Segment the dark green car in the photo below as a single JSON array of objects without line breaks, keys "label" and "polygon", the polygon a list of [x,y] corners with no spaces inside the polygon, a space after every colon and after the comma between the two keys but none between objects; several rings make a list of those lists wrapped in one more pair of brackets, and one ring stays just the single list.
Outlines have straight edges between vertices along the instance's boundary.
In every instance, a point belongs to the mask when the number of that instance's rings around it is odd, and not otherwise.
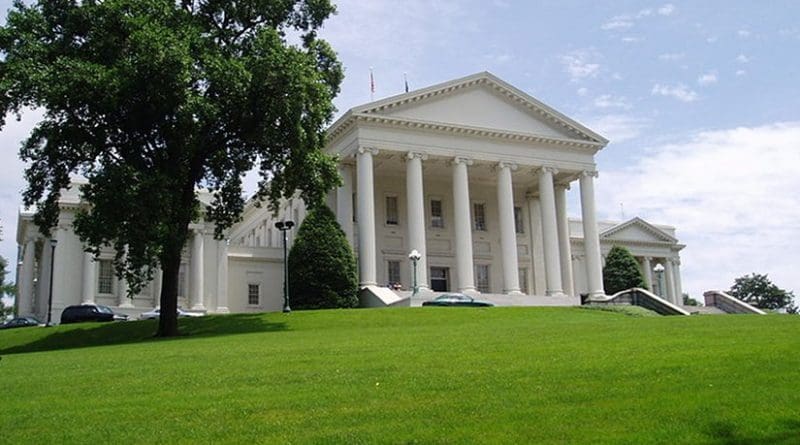
[{"label": "dark green car", "polygon": [[451,293],[447,294],[444,294],[432,300],[423,302],[421,306],[452,306],[475,307],[488,307],[495,306],[493,303],[481,300],[477,300],[467,295],[458,293]]}]

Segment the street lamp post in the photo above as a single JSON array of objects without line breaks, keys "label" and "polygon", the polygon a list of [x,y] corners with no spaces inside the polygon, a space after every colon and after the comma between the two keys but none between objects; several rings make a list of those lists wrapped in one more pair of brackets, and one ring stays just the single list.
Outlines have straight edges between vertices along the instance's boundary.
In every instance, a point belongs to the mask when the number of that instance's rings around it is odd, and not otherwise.
[{"label": "street lamp post", "polygon": [[284,303],[283,312],[286,313],[292,312],[289,303],[289,294],[288,271],[287,244],[287,231],[291,229],[296,224],[292,221],[279,221],[275,223],[275,227],[282,232],[283,238],[284,266],[284,284],[283,288],[284,292]]},{"label": "street lamp post", "polygon": [[50,274],[49,282],[48,301],[48,310],[47,315],[46,326],[51,326],[52,306],[53,288],[54,266],[54,256],[57,243],[57,239],[50,239],[51,249]]},{"label": "street lamp post", "polygon": [[415,249],[410,252],[408,257],[412,261],[413,267],[413,287],[412,296],[416,296],[418,291],[417,274],[417,263],[421,258],[421,254]]}]

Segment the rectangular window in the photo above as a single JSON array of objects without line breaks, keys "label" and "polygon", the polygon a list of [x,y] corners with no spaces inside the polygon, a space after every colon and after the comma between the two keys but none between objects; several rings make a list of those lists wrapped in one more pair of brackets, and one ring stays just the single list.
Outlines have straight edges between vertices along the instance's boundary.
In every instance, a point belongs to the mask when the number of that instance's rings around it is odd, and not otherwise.
[{"label": "rectangular window", "polygon": [[523,234],[524,232],[523,212],[521,207],[514,207],[514,214],[515,230],[517,234]]},{"label": "rectangular window", "polygon": [[255,306],[259,305],[260,295],[260,284],[248,284],[248,305]]},{"label": "rectangular window", "polygon": [[489,293],[490,291],[489,269],[489,265],[485,264],[479,264],[475,266],[476,283],[477,289],[480,293]]},{"label": "rectangular window", "polygon": [[431,224],[431,228],[444,228],[443,214],[442,205],[442,201],[437,199],[430,200]]},{"label": "rectangular window", "polygon": [[431,289],[435,292],[445,292],[449,291],[449,269],[445,267],[430,267],[430,277]]},{"label": "rectangular window", "polygon": [[398,225],[398,201],[397,196],[386,196],[385,203],[386,203],[386,207],[385,211],[386,215],[386,225]]},{"label": "rectangular window", "polygon": [[111,260],[99,260],[98,263],[99,268],[98,279],[98,294],[113,294],[113,276],[114,278],[113,263]]},{"label": "rectangular window", "polygon": [[518,271],[519,277],[520,291],[525,294],[529,294],[528,285],[527,273],[527,269],[521,268]]},{"label": "rectangular window", "polygon": [[387,271],[388,283],[390,287],[395,285],[400,284],[401,279],[400,272],[400,261],[387,261]]},{"label": "rectangular window", "polygon": [[473,203],[473,229],[476,231],[486,231],[486,223],[485,208],[485,204],[481,203]]}]

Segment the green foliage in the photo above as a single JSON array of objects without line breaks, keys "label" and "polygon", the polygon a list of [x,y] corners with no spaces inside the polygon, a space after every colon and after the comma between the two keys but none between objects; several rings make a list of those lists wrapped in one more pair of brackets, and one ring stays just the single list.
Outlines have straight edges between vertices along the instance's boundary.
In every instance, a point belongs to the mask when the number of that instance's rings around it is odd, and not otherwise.
[{"label": "green foliage", "polygon": [[756,307],[764,309],[777,309],[786,307],[792,304],[794,296],[793,292],[787,291],[778,287],[769,280],[767,274],[759,274],[753,273],[735,279],[735,283],[728,292],[730,295]]},{"label": "green foliage", "polygon": [[687,293],[683,293],[682,298],[683,296],[683,305],[686,306],[701,306],[700,302],[691,297]]},{"label": "green foliage", "polygon": [[[133,295],[149,280],[158,265],[165,271],[160,305],[166,314],[158,331],[163,335],[177,335],[173,308],[177,305],[177,281],[181,250],[189,237],[188,224],[199,217],[215,223],[217,238],[239,219],[243,207],[242,176],[254,168],[262,174],[255,197],[275,207],[280,199],[299,192],[306,203],[318,203],[339,180],[334,159],[322,153],[324,129],[334,114],[332,102],[344,74],[332,48],[317,36],[317,30],[335,9],[329,0],[244,0],[238,2],[187,0],[39,1],[30,6],[16,1],[0,31],[0,113],[4,118],[27,107],[44,108],[46,114],[24,143],[19,155],[28,165],[24,205],[38,204],[35,220],[46,237],[58,218],[60,190],[70,185],[70,174],[79,173],[89,180],[80,188],[87,204],[75,218],[75,233],[96,252],[106,244],[116,248],[116,273],[124,276]],[[206,187],[214,194],[211,206],[202,210],[196,194],[197,187]],[[300,39],[290,44],[289,34]]]},{"label": "green foliage", "polygon": [[620,291],[636,287],[645,288],[646,284],[638,264],[633,256],[626,248],[619,246],[613,246],[606,258],[606,263],[603,269],[603,283],[606,294],[612,295]]},{"label": "green foliage", "polygon": [[651,310],[639,306],[623,304],[591,304],[579,306],[583,309],[604,311],[618,313],[635,317],[660,317],[661,315]]},{"label": "green foliage", "polygon": [[356,265],[352,249],[331,210],[324,204],[313,209],[307,216],[300,227],[291,250],[288,260],[291,304],[292,309],[350,308],[358,306],[358,282]]},{"label": "green foliage", "polygon": [[457,444],[487,443],[498,444],[793,444],[800,435],[797,413],[800,396],[798,318],[789,316],[638,317],[576,308],[494,308],[479,312],[469,308],[437,311],[407,309],[316,311],[298,311],[287,317],[282,313],[228,315],[183,320],[183,336],[167,341],[151,338],[155,321],[74,325],[0,331],[3,401],[0,412],[4,444],[74,443]]}]

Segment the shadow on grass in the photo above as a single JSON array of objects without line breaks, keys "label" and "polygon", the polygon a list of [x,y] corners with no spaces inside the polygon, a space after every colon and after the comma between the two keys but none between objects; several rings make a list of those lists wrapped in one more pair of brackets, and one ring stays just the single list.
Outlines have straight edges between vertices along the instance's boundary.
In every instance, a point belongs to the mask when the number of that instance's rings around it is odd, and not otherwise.
[{"label": "shadow on grass", "polygon": [[232,315],[216,315],[199,318],[187,318],[179,320],[180,336],[170,338],[156,338],[157,320],[108,323],[89,323],[59,326],[50,328],[26,329],[21,338],[10,338],[12,345],[0,346],[0,354],[11,354],[125,344],[162,341],[172,341],[184,339],[242,334],[261,332],[275,332],[289,330],[285,322],[268,321],[263,314],[236,314]]},{"label": "shadow on grass", "polygon": [[784,419],[781,423],[784,428],[783,431],[766,434],[762,434],[749,436],[737,430],[736,426],[730,422],[716,422],[710,425],[708,433],[712,440],[711,443],[722,445],[746,445],[769,444],[777,445],[780,444],[795,444],[800,443],[800,420],[794,419]]}]

